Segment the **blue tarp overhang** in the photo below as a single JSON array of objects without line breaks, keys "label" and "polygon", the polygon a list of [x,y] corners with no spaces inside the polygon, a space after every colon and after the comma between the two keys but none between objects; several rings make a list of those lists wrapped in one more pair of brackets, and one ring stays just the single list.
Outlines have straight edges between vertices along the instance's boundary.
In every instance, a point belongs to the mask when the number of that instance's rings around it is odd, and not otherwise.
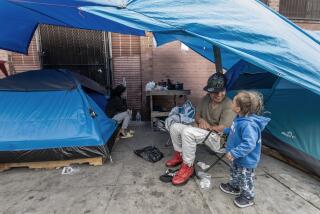
[{"label": "blue tarp overhang", "polygon": [[87,29],[108,31],[136,35],[144,35],[145,31],[153,32],[158,44],[161,45],[175,40],[179,40],[206,58],[214,62],[213,53],[213,46],[221,48],[223,68],[228,69],[241,59],[306,88],[320,95],[320,40],[316,35],[306,32],[284,17],[270,9],[258,0],[136,0],[127,1],[119,0],[0,0],[0,30],[0,48],[17,52],[26,53],[31,38],[38,24],[48,24]]}]

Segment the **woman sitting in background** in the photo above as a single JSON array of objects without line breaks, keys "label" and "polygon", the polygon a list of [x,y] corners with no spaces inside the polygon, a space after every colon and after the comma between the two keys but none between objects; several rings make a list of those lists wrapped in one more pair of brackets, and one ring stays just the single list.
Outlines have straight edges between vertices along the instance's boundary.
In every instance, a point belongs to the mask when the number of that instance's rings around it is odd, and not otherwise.
[{"label": "woman sitting in background", "polygon": [[127,104],[125,99],[123,97],[125,90],[126,92],[126,87],[122,85],[117,85],[111,92],[111,96],[106,107],[105,111],[108,117],[109,117],[115,120],[120,124],[122,121],[122,126],[120,130],[121,139],[122,138],[128,138],[133,137],[133,131],[127,131],[128,126],[131,118],[132,112],[132,110],[127,109]]}]

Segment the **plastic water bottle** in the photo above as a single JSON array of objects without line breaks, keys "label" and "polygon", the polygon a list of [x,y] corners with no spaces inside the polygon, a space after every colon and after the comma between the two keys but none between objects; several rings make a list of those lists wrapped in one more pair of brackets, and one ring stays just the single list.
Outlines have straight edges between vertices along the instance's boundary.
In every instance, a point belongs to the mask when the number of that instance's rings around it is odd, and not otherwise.
[{"label": "plastic water bottle", "polygon": [[212,186],[211,175],[207,173],[199,171],[197,174],[197,177],[200,179],[199,182],[201,189],[203,189],[207,190],[211,189]]},{"label": "plastic water bottle", "polygon": [[141,123],[141,115],[139,111],[136,113],[136,122]]}]

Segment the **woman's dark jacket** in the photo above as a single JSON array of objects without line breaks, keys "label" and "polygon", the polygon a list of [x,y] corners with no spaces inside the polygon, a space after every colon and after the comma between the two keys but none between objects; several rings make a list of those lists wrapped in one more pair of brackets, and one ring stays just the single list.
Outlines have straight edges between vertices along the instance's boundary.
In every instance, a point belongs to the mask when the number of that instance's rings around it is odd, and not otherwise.
[{"label": "woman's dark jacket", "polygon": [[113,118],[116,114],[124,112],[127,110],[127,105],[126,100],[118,96],[115,96],[110,98],[106,107],[105,111],[108,117]]}]

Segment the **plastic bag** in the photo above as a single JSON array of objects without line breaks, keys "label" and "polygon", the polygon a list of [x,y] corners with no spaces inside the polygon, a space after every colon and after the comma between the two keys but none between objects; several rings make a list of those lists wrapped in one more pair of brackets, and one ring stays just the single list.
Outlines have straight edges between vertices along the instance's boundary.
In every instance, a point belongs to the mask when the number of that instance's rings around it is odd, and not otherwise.
[{"label": "plastic bag", "polygon": [[156,83],[152,81],[153,82],[148,82],[145,87],[145,91],[151,91],[156,87]]},{"label": "plastic bag", "polygon": [[211,179],[205,178],[204,178],[200,180],[200,188],[203,189],[210,189],[212,184],[211,183]]},{"label": "plastic bag", "polygon": [[75,167],[67,166],[69,167],[63,167],[61,174],[64,175],[72,175],[77,173],[81,170],[79,168]]},{"label": "plastic bag", "polygon": [[197,178],[198,177],[200,181],[199,180],[200,188],[202,189],[206,189],[206,190],[211,188],[212,186],[211,175],[207,173],[199,171],[197,174]]},{"label": "plastic bag", "polygon": [[203,170],[205,170],[209,168],[211,166],[206,164],[206,163],[200,161],[196,163],[198,164],[197,165]]},{"label": "plastic bag", "polygon": [[140,157],[150,162],[154,163],[160,160],[164,157],[163,153],[157,148],[153,146],[148,146],[146,147],[138,150],[134,150],[134,153]]}]

